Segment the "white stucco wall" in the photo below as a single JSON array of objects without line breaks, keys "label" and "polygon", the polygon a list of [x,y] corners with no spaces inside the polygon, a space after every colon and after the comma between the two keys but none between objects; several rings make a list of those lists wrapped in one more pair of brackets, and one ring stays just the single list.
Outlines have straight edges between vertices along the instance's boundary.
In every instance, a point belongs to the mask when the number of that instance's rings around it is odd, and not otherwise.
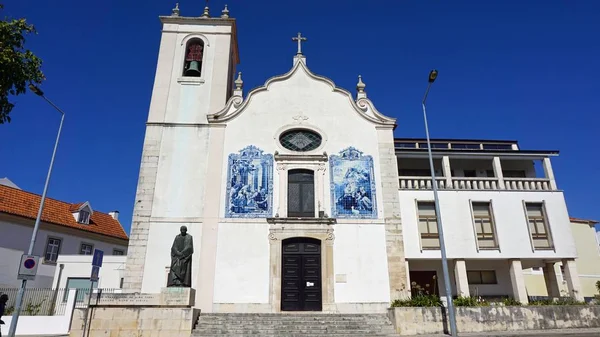
[{"label": "white stucco wall", "polygon": [[[448,258],[478,259],[487,258],[497,258],[501,259],[516,258],[573,258],[577,256],[574,240],[570,228],[570,223],[563,192],[501,192],[471,191],[440,191],[439,195],[444,233]],[[399,191],[403,224],[406,258],[440,259],[440,250],[420,250],[420,238],[418,230],[416,205],[415,200],[432,201],[434,194],[430,191]],[[469,201],[487,201],[491,200],[496,224],[497,234],[500,250],[482,250],[477,253]],[[530,202],[545,202],[555,250],[540,250],[532,251],[524,207],[523,200]]]},{"label": "white stucco wall", "polygon": [[269,303],[269,278],[270,248],[268,237],[268,224],[264,223],[220,223],[217,247],[217,259],[215,279],[214,303]]},{"label": "white stucco wall", "polygon": [[[92,244],[94,248],[104,250],[105,256],[112,255],[114,249],[120,249],[126,254],[127,250],[127,246],[117,244],[109,242],[105,242],[95,239],[89,238],[90,235],[82,231],[76,231],[43,224],[39,230],[34,247],[33,254],[41,257],[41,263],[38,267],[38,273],[35,281],[28,282],[28,287],[47,288],[51,287],[56,267],[54,263],[43,263],[48,237],[58,238],[62,240],[59,255],[70,255],[79,254],[80,250],[80,246],[82,242]],[[0,235],[0,270],[2,270],[0,277],[0,285],[14,287],[18,287],[21,282],[17,280],[18,270],[18,266],[22,255],[28,250],[33,229],[33,222],[31,226],[13,223],[2,218],[0,225],[2,235]]]},{"label": "white stucco wall", "polygon": [[335,303],[353,303],[390,302],[389,279],[387,267],[387,257],[385,241],[385,226],[381,224],[368,224],[343,223],[335,225],[334,259],[334,272],[337,279],[335,285]]},{"label": "white stucco wall", "polygon": [[[90,278],[92,266],[92,256],[74,255],[62,255],[59,256],[53,277],[52,287],[61,289],[66,287],[69,278]],[[107,288],[114,289],[120,288],[120,281],[123,276],[125,266],[126,256],[104,256],[102,266],[99,273],[99,278],[97,287],[107,289]],[[63,270],[59,280],[60,265],[63,265]]]}]

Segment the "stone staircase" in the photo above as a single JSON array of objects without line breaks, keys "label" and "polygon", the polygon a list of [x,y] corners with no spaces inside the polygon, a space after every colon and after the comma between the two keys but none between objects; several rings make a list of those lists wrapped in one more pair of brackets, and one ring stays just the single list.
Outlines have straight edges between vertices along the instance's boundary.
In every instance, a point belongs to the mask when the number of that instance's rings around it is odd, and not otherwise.
[{"label": "stone staircase", "polygon": [[201,313],[191,336],[198,337],[218,336],[237,337],[251,336],[278,337],[288,337],[357,336],[365,337],[378,336],[397,336],[393,326],[386,314],[329,314],[297,313],[276,314],[224,313]]}]

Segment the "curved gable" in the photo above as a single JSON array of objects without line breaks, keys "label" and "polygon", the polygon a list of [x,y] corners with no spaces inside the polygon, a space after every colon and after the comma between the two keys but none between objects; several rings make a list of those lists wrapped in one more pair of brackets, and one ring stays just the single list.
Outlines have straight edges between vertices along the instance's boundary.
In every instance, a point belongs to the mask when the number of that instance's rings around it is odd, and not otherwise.
[{"label": "curved gable", "polygon": [[248,107],[256,96],[269,92],[272,87],[278,83],[287,81],[298,75],[303,74],[315,81],[327,85],[331,91],[344,96],[354,111],[360,116],[371,123],[382,126],[395,127],[396,119],[383,115],[375,108],[373,103],[365,97],[359,99],[355,101],[351,93],[345,89],[337,87],[332,80],[324,76],[317,75],[311,72],[306,65],[304,57],[295,57],[294,65],[287,73],[271,77],[262,86],[255,88],[250,91],[245,99],[239,95],[232,96],[222,110],[216,113],[208,115],[208,119],[209,123],[219,123],[231,121],[244,112]]}]

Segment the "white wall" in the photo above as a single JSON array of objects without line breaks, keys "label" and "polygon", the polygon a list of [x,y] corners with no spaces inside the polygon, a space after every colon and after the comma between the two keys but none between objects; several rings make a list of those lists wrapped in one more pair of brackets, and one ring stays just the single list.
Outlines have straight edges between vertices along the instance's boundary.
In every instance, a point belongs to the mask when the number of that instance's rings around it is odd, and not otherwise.
[{"label": "white wall", "polygon": [[373,303],[390,302],[390,297],[385,232],[385,224],[371,224],[339,223],[335,226],[334,257],[334,274],[346,278],[346,282],[335,282],[335,303]]},{"label": "white wall", "polygon": [[[439,195],[444,233],[448,258],[484,259],[493,258],[505,259],[512,258],[573,258],[577,256],[574,240],[570,228],[570,222],[563,194],[562,192],[498,192],[476,191],[440,191]],[[411,258],[427,258],[440,259],[440,250],[420,250],[420,239],[417,220],[417,212],[415,200],[433,201],[433,193],[429,191],[399,191],[406,257]],[[475,238],[469,201],[485,201],[492,200],[492,204],[500,249],[492,251],[488,250],[476,251]],[[549,223],[556,251],[552,250],[540,250],[532,251],[523,204],[523,200],[530,202],[538,202],[545,201]]]},{"label": "white wall", "polygon": [[[57,287],[61,289],[66,287],[68,278],[90,278],[92,266],[92,256],[74,255],[61,255],[58,259],[52,285],[53,289]],[[120,288],[120,281],[125,270],[125,266],[126,256],[104,256],[102,266],[99,275],[98,288],[110,288],[115,289]],[[60,280],[58,278],[61,264],[64,266]]]},{"label": "white wall", "polygon": [[[59,255],[68,255],[79,254],[81,242],[92,244],[95,248],[105,251],[105,255],[111,255],[114,249],[120,249],[126,254],[127,246],[87,238],[85,232],[80,232],[81,236],[72,235],[76,232],[69,230],[61,231],[48,229],[46,224],[42,223],[38,233],[34,247],[33,254],[41,257],[36,280],[28,282],[28,287],[45,288],[51,287],[56,268],[56,264],[43,262],[48,237],[50,237],[62,239]],[[33,229],[33,222],[30,226],[12,223],[4,219],[0,219],[0,256],[0,286],[13,287],[18,287],[21,282],[17,280],[18,268],[22,254],[26,253],[29,247],[31,236]]]},{"label": "white wall", "polygon": [[[20,316],[17,323],[15,334],[17,336],[65,336],[69,334],[71,322],[76,296],[76,290],[71,290],[68,295],[68,297],[65,310],[63,315],[51,316]],[[2,330],[6,333],[11,324],[12,316],[6,316],[1,319],[6,323],[2,326]]]},{"label": "white wall", "polygon": [[217,258],[215,280],[214,303],[269,303],[269,284],[270,244],[268,238],[268,223],[220,223],[217,247]]}]

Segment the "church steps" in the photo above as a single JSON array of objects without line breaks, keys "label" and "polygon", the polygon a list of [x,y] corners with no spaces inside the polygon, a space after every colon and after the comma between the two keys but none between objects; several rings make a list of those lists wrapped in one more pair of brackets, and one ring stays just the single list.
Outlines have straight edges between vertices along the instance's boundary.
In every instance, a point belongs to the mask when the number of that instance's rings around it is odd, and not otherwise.
[{"label": "church steps", "polygon": [[197,337],[210,336],[266,336],[290,337],[297,336],[307,337],[328,336],[396,336],[395,331],[386,314],[322,314],[304,313],[264,314],[236,313],[227,314],[207,313],[199,316],[193,335]]}]

